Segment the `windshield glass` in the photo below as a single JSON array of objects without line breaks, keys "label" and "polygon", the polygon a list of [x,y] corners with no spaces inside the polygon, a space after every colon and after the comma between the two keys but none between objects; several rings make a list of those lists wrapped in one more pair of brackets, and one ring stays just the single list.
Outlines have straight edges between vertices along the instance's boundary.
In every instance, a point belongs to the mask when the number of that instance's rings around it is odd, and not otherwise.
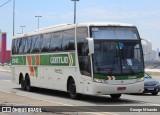
[{"label": "windshield glass", "polygon": [[93,57],[94,73],[98,73],[108,75],[115,75],[130,74],[134,74],[138,73],[143,72],[143,61],[141,49],[140,45],[140,41],[121,41],[117,41],[95,40],[95,52],[93,55]]},{"label": "windshield glass", "polygon": [[143,72],[143,64],[140,45],[138,41],[123,41],[119,42],[111,41],[105,41],[95,40],[95,52],[93,55],[93,61],[94,69],[94,73],[99,73],[109,75],[113,75],[130,74],[134,74],[138,73]]},{"label": "windshield glass", "polygon": [[143,56],[140,38],[136,27],[108,26],[95,26],[97,27],[92,26],[90,30],[91,30],[91,37],[94,38],[95,46],[95,52],[93,55],[94,74],[95,73],[96,73],[108,75],[119,75],[125,74],[129,75],[132,74],[140,73],[144,71],[143,62]]},{"label": "windshield glass", "polygon": [[95,39],[112,39],[110,40],[119,39],[130,40],[134,40],[139,39],[138,31],[137,31],[136,27],[111,27],[105,26],[107,27],[103,27],[99,26],[101,27],[91,27],[92,37]]}]

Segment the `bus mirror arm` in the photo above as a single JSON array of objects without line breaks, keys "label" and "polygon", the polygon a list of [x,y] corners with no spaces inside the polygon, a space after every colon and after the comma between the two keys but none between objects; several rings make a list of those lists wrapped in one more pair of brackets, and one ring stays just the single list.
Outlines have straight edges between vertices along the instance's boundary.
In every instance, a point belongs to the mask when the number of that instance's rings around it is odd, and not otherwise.
[{"label": "bus mirror arm", "polygon": [[89,55],[95,54],[94,53],[94,42],[93,38],[89,38],[88,36],[87,40],[88,40],[89,51]]},{"label": "bus mirror arm", "polygon": [[143,38],[140,39],[146,42],[147,50],[148,55],[150,52],[151,54],[152,49],[152,45],[151,41]]}]

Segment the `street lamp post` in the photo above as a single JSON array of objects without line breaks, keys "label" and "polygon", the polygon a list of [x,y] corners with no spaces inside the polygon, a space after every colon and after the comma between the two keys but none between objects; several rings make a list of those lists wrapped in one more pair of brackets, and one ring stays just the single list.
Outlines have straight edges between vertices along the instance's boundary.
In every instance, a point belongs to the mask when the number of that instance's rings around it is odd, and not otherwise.
[{"label": "street lamp post", "polygon": [[22,35],[23,33],[23,28],[27,26],[20,26],[22,29]]},{"label": "street lamp post", "polygon": [[34,17],[38,18],[38,30],[39,28],[39,18],[43,16],[36,16]]},{"label": "street lamp post", "polygon": [[74,25],[76,22],[76,2],[80,0],[72,0],[70,1],[74,1]]},{"label": "street lamp post", "polygon": [[13,35],[14,37],[15,29],[15,0],[13,0]]}]

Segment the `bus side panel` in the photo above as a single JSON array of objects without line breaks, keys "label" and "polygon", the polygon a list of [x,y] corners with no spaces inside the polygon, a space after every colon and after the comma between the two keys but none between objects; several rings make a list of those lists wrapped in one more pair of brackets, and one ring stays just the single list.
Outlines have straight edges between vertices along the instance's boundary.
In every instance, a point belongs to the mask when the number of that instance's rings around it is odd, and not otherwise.
[{"label": "bus side panel", "polygon": [[78,77],[79,79],[80,75],[78,71],[77,67],[66,67],[50,66],[51,67],[44,66],[40,66],[42,67],[38,67],[38,76],[36,77],[31,77],[31,84],[34,86],[43,88],[52,89],[56,90],[67,91],[67,81],[69,77],[69,76],[73,77],[74,80],[76,84],[78,94],[79,93],[83,93],[83,88],[80,84],[80,82],[78,82]]},{"label": "bus side panel", "polygon": [[21,75],[22,73],[23,78],[25,78],[26,73],[30,72],[27,70],[27,66],[13,66],[11,67],[12,77],[12,81],[17,84],[19,84],[20,73]]}]

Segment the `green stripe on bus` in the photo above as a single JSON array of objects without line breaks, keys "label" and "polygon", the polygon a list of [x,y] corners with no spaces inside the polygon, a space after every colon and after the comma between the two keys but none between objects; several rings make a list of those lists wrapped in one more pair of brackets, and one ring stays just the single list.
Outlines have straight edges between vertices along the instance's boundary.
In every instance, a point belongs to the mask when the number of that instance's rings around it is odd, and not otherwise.
[{"label": "green stripe on bus", "polygon": [[12,56],[11,64],[14,65],[26,65],[26,60],[25,56],[14,56],[16,57]]},{"label": "green stripe on bus", "polygon": [[[40,65],[51,66],[76,66],[76,61],[75,57],[76,59],[75,53],[68,53],[66,54],[54,54],[44,55],[40,55]],[[26,56],[12,56],[12,59],[11,64],[14,65],[27,65],[26,61],[26,59],[27,61]],[[36,55],[34,56],[32,55],[31,57],[32,61],[33,62],[31,62],[33,66],[36,65]]]},{"label": "green stripe on bus", "polygon": [[49,60],[49,55],[40,55],[40,65],[50,65],[49,62],[50,58]]},{"label": "green stripe on bus", "polygon": [[71,53],[73,61],[73,66],[77,65],[76,64],[76,60],[75,53]]},{"label": "green stripe on bus", "polygon": [[23,62],[22,65],[26,65],[26,56],[22,56],[23,60],[22,58]]},{"label": "green stripe on bus", "polygon": [[32,65],[36,65],[36,63],[35,56],[31,56],[32,60]]},{"label": "green stripe on bus", "polygon": [[[73,55],[76,55],[74,53],[72,56],[72,53],[70,58],[69,56],[71,55],[69,54],[70,55],[66,54],[60,54],[56,55],[52,54],[54,55],[50,55],[50,65],[59,66],[75,66],[75,63],[74,65],[72,64],[76,62],[73,61],[76,59],[73,60]],[[75,58],[75,56],[74,57]]]}]

